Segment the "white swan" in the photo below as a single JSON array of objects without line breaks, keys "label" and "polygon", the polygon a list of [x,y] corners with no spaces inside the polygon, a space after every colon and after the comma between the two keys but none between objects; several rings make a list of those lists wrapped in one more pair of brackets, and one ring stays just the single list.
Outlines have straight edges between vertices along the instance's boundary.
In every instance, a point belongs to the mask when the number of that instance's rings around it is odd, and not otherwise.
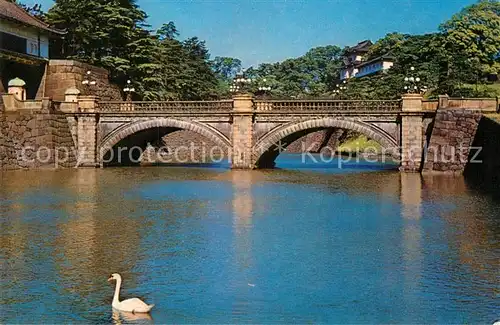
[{"label": "white swan", "polygon": [[122,279],[120,275],[114,272],[108,280],[109,281],[116,280],[116,284],[115,291],[112,303],[112,307],[120,311],[135,313],[148,313],[154,306],[154,304],[148,305],[141,300],[137,298],[133,298],[125,300],[120,302],[119,299],[119,295]]}]

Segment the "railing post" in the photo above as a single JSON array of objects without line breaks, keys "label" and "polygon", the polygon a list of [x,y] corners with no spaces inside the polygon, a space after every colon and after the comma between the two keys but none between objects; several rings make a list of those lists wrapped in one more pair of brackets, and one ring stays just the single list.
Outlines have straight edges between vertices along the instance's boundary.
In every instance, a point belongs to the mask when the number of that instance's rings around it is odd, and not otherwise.
[{"label": "railing post", "polygon": [[402,98],[401,132],[401,171],[410,172],[419,172],[421,167],[422,159],[423,141],[422,96],[419,94],[405,94]]},{"label": "railing post", "polygon": [[438,109],[443,109],[448,108],[449,104],[449,96],[447,95],[439,95],[438,98]]},{"label": "railing post", "polygon": [[230,156],[231,160],[231,167],[234,169],[250,169],[254,168],[252,159],[253,137],[253,119],[254,109],[253,96],[249,94],[238,94],[233,97],[233,114],[232,137],[232,148]]},{"label": "railing post", "polygon": [[97,112],[99,97],[95,96],[79,96],[78,99],[78,104],[79,110],[80,112],[89,113],[93,113]]}]

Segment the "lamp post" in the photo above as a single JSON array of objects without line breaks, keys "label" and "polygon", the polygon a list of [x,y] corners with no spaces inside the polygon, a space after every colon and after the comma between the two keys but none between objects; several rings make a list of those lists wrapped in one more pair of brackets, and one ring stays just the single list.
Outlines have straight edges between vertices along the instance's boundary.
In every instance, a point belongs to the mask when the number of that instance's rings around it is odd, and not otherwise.
[{"label": "lamp post", "polygon": [[345,79],[341,84],[336,84],[336,88],[333,92],[337,95],[335,96],[339,96],[340,99],[342,99],[342,95],[347,89],[347,83]]},{"label": "lamp post", "polygon": [[133,91],[134,92],[135,92],[135,88],[131,85],[131,81],[129,80],[127,80],[127,84],[126,85],[123,89],[123,90],[126,95],[126,101],[131,101]]},{"label": "lamp post", "polygon": [[86,90],[87,95],[90,95],[90,91],[91,87],[96,85],[98,83],[94,80],[91,80],[91,72],[89,69],[86,73],[86,74],[83,81],[82,80],[82,85],[84,85]]},{"label": "lamp post", "polygon": [[427,86],[422,86],[422,89],[420,86],[421,79],[418,77],[414,76],[415,71],[415,67],[411,66],[410,71],[411,71],[409,75],[405,77],[404,82],[405,80],[405,84],[404,88],[406,92],[410,94],[413,93],[419,93],[424,92],[427,90]]},{"label": "lamp post", "polygon": [[254,81],[250,78],[245,78],[243,74],[239,74],[233,79],[233,83],[230,87],[230,92],[235,93],[248,91],[248,86]]},{"label": "lamp post", "polygon": [[268,79],[264,78],[261,80],[262,84],[256,89],[258,89],[258,93],[259,95],[263,95],[265,97],[270,92],[272,88],[267,84],[267,80]]}]

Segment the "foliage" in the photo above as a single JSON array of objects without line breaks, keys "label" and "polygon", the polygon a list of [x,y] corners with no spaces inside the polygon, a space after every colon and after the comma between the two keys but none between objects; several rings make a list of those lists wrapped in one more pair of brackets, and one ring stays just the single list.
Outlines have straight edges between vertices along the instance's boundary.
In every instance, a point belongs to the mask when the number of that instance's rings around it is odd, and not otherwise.
[{"label": "foliage", "polygon": [[[363,77],[350,79],[345,90],[340,94],[336,93],[342,62],[343,51],[340,47],[332,45],[313,48],[302,56],[275,63],[264,63],[245,71],[246,76],[255,79],[249,89],[259,95],[259,86],[271,87],[270,95],[275,97],[296,98],[322,97],[327,98],[349,98],[358,99],[399,98],[404,91],[404,79],[410,71],[410,67],[415,67],[415,74],[429,90],[426,95],[448,94],[452,96],[484,96],[495,93],[476,85],[485,84],[488,77],[500,72],[500,3],[495,0],[481,0],[475,4],[465,8],[440,26],[439,32],[423,35],[410,35],[393,32],[378,40],[370,49],[364,60],[369,60],[388,54],[394,58],[395,63],[392,69]],[[55,0],[55,6],[45,15],[38,4],[32,7],[20,5],[29,12],[58,28],[68,32],[63,41],[64,56],[93,64],[110,70],[112,79],[116,83],[123,85],[131,78],[137,91],[137,98],[161,100],[204,99],[230,96],[229,88],[235,75],[241,71],[242,63],[238,58],[216,57],[212,60],[204,42],[195,37],[179,40],[179,33],[173,21],[168,22],[155,32],[151,31],[146,23],[147,15],[140,9],[135,0]]]},{"label": "foliage", "polygon": [[139,9],[134,0],[90,0],[86,1],[74,0],[56,0],[54,5],[47,14],[47,21],[56,28],[65,29],[68,33],[63,43],[64,52],[67,57],[76,59],[109,69],[114,80],[123,80],[132,65],[130,47],[132,43],[139,41],[144,34],[145,21],[147,17],[145,13]]},{"label": "foliage", "polygon": [[285,97],[293,97],[302,98],[310,96],[320,96],[325,94],[334,87],[334,83],[338,78],[339,69],[341,65],[341,50],[338,46],[329,46],[313,48],[303,56],[293,59],[289,59],[279,63],[269,64],[261,64],[256,69],[250,68],[246,75],[257,79],[256,88],[260,84],[264,84],[271,87],[271,93],[276,96]]},{"label": "foliage", "polygon": [[162,100],[171,99],[194,99],[209,98],[215,96],[217,88],[217,81],[214,73],[210,68],[208,51],[204,43],[195,37],[182,41],[176,39],[179,33],[173,22],[166,23],[155,33],[149,30],[146,22],[147,16],[137,5],[134,0],[56,0],[54,6],[47,14],[47,21],[55,27],[69,31],[63,45],[65,56],[108,69],[114,82],[125,85],[127,79],[132,79],[140,98]]},{"label": "foliage", "polygon": [[445,44],[447,48],[453,54],[449,57],[453,57],[457,54],[466,59],[464,62],[458,62],[453,58],[456,63],[460,63],[462,68],[471,67],[479,73],[484,74],[496,74],[500,72],[500,63],[499,59],[500,49],[500,2],[493,0],[483,0],[475,4],[467,7],[439,27],[444,35]]},{"label": "foliage", "polygon": [[7,1],[15,3],[19,6],[25,10],[30,14],[43,21],[45,20],[45,13],[43,12],[41,4],[36,3],[32,6],[24,4],[17,0],[7,0]]}]

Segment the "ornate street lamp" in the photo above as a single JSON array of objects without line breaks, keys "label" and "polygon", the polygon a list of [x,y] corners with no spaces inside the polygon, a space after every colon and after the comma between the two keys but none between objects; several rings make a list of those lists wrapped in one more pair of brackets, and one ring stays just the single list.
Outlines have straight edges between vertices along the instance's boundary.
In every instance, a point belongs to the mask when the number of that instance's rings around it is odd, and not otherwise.
[{"label": "ornate street lamp", "polygon": [[127,80],[127,84],[123,89],[123,90],[126,95],[126,101],[131,101],[133,91],[134,92],[135,92],[135,88],[131,85],[131,81],[129,80]]},{"label": "ornate street lamp", "polygon": [[427,86],[420,86],[421,78],[417,77],[413,75],[415,72],[415,67],[412,66],[410,69],[411,72],[409,76],[406,76],[404,80],[405,84],[404,88],[407,93],[422,93],[427,91]]},{"label": "ornate street lamp", "polygon": [[239,74],[233,79],[233,83],[230,87],[230,91],[233,93],[243,92],[248,91],[249,84],[250,85],[253,81],[253,80],[249,78],[245,78],[243,74]]},{"label": "ornate street lamp", "polygon": [[86,89],[87,94],[90,94],[91,87],[96,85],[98,83],[94,80],[91,80],[91,72],[89,69],[86,73],[86,74],[83,81],[82,80],[82,85],[84,85]]},{"label": "ornate street lamp", "polygon": [[347,83],[345,79],[341,84],[336,84],[336,88],[333,92],[338,96],[341,98],[342,93],[344,93],[347,89]]},{"label": "ornate street lamp", "polygon": [[264,78],[261,80],[262,84],[263,85],[259,85],[258,90],[259,94],[266,95],[270,92],[272,88],[267,84],[267,80],[268,79]]}]

